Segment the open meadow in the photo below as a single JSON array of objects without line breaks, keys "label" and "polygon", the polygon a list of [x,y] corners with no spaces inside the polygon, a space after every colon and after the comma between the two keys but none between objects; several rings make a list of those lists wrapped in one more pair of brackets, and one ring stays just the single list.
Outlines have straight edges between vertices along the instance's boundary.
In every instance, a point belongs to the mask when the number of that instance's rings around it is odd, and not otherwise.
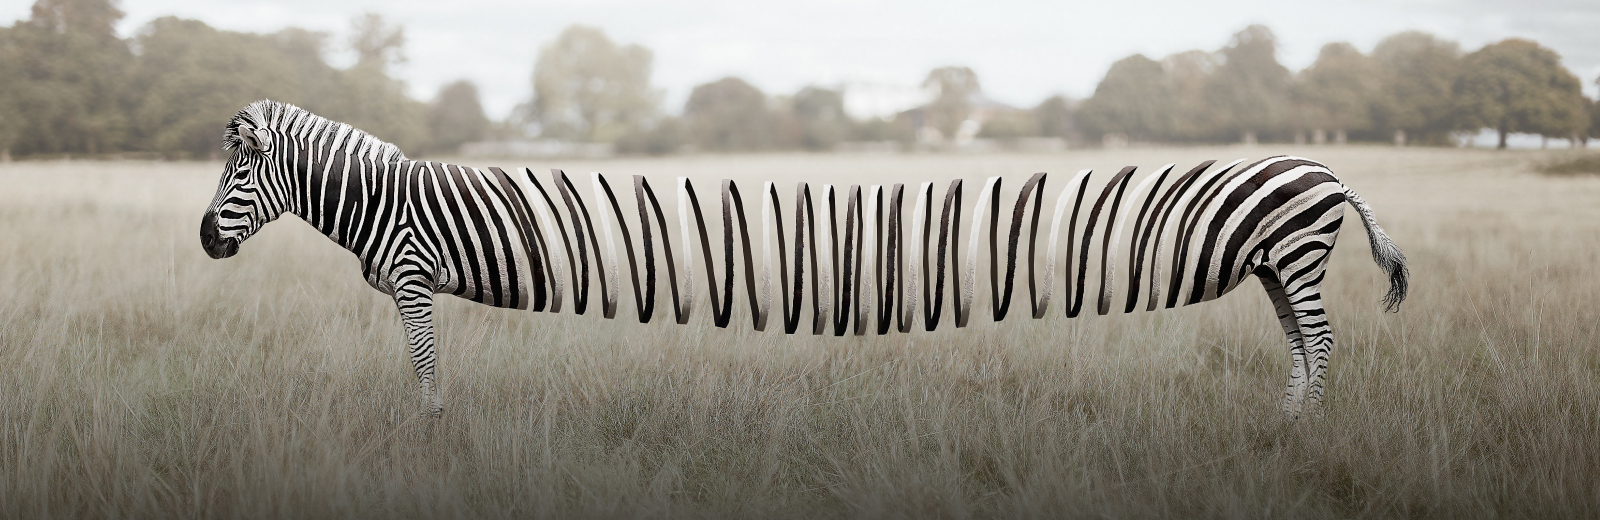
[{"label": "open meadow", "polygon": [[1286,423],[1278,409],[1290,361],[1272,306],[1254,279],[1218,301],[1169,311],[1066,320],[1058,297],[1046,319],[1028,320],[1020,294],[1007,321],[990,322],[987,282],[980,283],[970,328],[954,329],[948,307],[938,332],[838,338],[751,331],[743,293],[737,293],[732,327],[713,327],[703,291],[690,325],[674,325],[665,293],[650,325],[635,324],[625,282],[617,319],[496,309],[441,295],[436,310],[445,414],[425,420],[393,301],[367,286],[354,257],[291,215],[267,227],[229,260],[210,260],[198,245],[198,222],[222,171],[219,163],[115,162],[16,162],[0,166],[0,518],[181,518],[728,517],[779,518],[1260,517],[1600,518],[1600,176],[1541,176],[1535,166],[1570,152],[1259,146],[1071,151],[1051,154],[747,155],[497,163],[605,174],[626,187],[629,174],[648,174],[666,203],[673,175],[691,175],[707,200],[722,177],[740,180],[750,202],[761,180],[778,180],[787,203],[795,180],[836,184],[932,181],[966,178],[969,207],[985,175],[1006,175],[1006,205],[1029,173],[1051,172],[1045,215],[1070,174],[1084,167],[1100,172],[1290,153],[1323,161],[1375,208],[1379,221],[1411,260],[1411,293],[1398,314],[1383,314],[1377,302],[1388,287],[1350,210],[1323,289],[1336,337],[1323,416]]}]

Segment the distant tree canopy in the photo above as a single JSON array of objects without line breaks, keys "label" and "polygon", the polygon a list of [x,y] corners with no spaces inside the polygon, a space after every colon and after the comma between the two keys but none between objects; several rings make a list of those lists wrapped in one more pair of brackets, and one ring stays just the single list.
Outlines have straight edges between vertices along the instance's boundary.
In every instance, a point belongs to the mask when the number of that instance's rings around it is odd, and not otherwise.
[{"label": "distant tree canopy", "polygon": [[1074,118],[1074,108],[1069,100],[1060,95],[1055,95],[1045,99],[1032,109],[1032,118],[1036,127],[1038,136],[1063,138],[1071,135],[1075,129]]},{"label": "distant tree canopy", "polygon": [[761,150],[771,148],[776,144],[771,114],[767,110],[765,93],[737,77],[729,77],[695,87],[687,100],[683,112],[695,144],[702,150],[717,151]]},{"label": "distant tree canopy", "polygon": [[807,86],[798,91],[791,100],[791,111],[800,129],[800,145],[807,150],[830,150],[839,142],[846,139],[850,131],[851,123],[844,110],[843,95],[841,91],[813,86]]},{"label": "distant tree canopy", "polygon": [[1352,130],[1367,130],[1372,126],[1374,109],[1382,84],[1377,64],[1348,43],[1338,42],[1323,46],[1316,62],[1298,75],[1292,88],[1294,126],[1298,129],[1329,129],[1341,133]]},{"label": "distant tree canopy", "polygon": [[1287,112],[1291,72],[1276,60],[1276,37],[1266,26],[1252,25],[1233,36],[1229,44],[1219,51],[1223,62],[1207,85],[1208,98],[1226,113],[1222,121],[1226,130],[1237,135],[1251,136],[1258,132],[1266,133],[1282,130]]},{"label": "distant tree canopy", "polygon": [[13,55],[17,87],[13,92],[13,104],[25,130],[10,135],[13,141],[5,144],[24,152],[55,153],[73,151],[93,153],[124,148],[129,137],[126,90],[121,86],[128,72],[131,53],[126,43],[116,37],[113,24],[124,15],[108,0],[41,0],[33,6],[31,19],[18,22],[6,32],[6,47]]},{"label": "distant tree canopy", "polygon": [[1485,47],[1463,58],[1463,71],[1456,82],[1457,114],[1466,126],[1495,128],[1499,135],[1499,148],[1505,148],[1507,134],[1514,132],[1534,133],[1549,137],[1575,137],[1589,126],[1580,80],[1560,64],[1558,54],[1531,41],[1519,39],[1508,39]]},{"label": "distant tree canopy", "polygon": [[[662,154],[692,147],[706,151],[884,149],[885,142],[940,146],[974,137],[1031,146],[1030,136],[1094,141],[1195,142],[1280,141],[1332,131],[1336,139],[1443,145],[1484,128],[1497,129],[1503,147],[1508,133],[1532,133],[1579,143],[1600,135],[1600,108],[1582,94],[1582,81],[1563,66],[1557,53],[1528,40],[1508,39],[1464,55],[1458,44],[1417,30],[1390,35],[1367,54],[1345,42],[1328,43],[1311,66],[1294,73],[1277,61],[1277,37],[1264,25],[1247,26],[1214,51],[1190,50],[1155,59],[1136,53],[1113,63],[1087,100],[1051,96],[1030,109],[1012,108],[982,96],[977,72],[965,66],[937,67],[920,83],[930,100],[886,118],[853,119],[845,112],[845,88],[809,85],[791,94],[769,94],[740,78],[730,77],[695,86],[678,117],[661,110],[662,91],[651,85],[653,54],[642,46],[617,44],[598,28],[575,25],[565,28],[537,53],[529,98],[505,121],[492,122],[484,113],[477,87],[465,79],[443,86],[428,104],[411,98],[392,70],[405,60],[406,29],[374,13],[354,17],[343,37],[295,28],[262,34],[219,30],[199,21],[166,16],[147,23],[125,40],[114,29],[124,15],[114,0],[35,0],[29,18],[0,29],[0,162],[12,157],[133,152],[168,158],[216,157],[223,125],[239,108],[262,97],[288,102],[367,131],[415,155],[455,152],[465,142],[512,135],[613,144],[620,153]],[[356,63],[344,69],[331,66],[325,57],[336,45],[355,53]],[[878,144],[840,146],[851,140]]]},{"label": "distant tree canopy", "polygon": [[925,109],[926,124],[936,128],[945,135],[954,135],[962,122],[968,119],[970,109],[969,98],[982,90],[975,72],[967,67],[950,66],[933,69],[923,81],[923,88],[933,90],[936,94],[934,99]]},{"label": "distant tree canopy", "polygon": [[1458,45],[1419,31],[1408,31],[1389,36],[1380,42],[1371,54],[1380,71],[1383,82],[1376,105],[1377,127],[1417,142],[1444,144],[1449,132],[1457,128],[1452,116],[1454,83],[1460,72],[1461,53]]},{"label": "distant tree canopy", "polygon": [[1578,142],[1594,134],[1592,107],[1582,95],[1580,81],[1561,65],[1557,54],[1530,41],[1514,39],[1492,44],[1463,58],[1458,44],[1416,31],[1398,33],[1382,40],[1370,56],[1342,41],[1324,45],[1314,65],[1293,75],[1275,59],[1276,39],[1267,27],[1255,25],[1235,34],[1227,45],[1216,52],[1189,51],[1171,55],[1157,63],[1139,54],[1114,62],[1090,98],[1083,101],[1073,121],[1092,137],[1116,133],[1147,141],[1225,141],[1261,137],[1280,140],[1307,130],[1326,130],[1370,140],[1394,139],[1395,143],[1448,144],[1452,132],[1475,132],[1482,127],[1500,131],[1502,147],[1507,133],[1526,132]]},{"label": "distant tree canopy", "polygon": [[1079,123],[1086,129],[1097,134],[1123,134],[1137,140],[1154,140],[1168,137],[1169,122],[1173,114],[1172,98],[1162,65],[1140,54],[1135,54],[1114,63],[1096,88],[1094,95],[1083,103],[1077,115]]},{"label": "distant tree canopy", "polygon": [[623,136],[649,126],[656,116],[659,95],[650,85],[652,52],[638,45],[617,46],[598,28],[575,25],[567,28],[551,43],[540,50],[533,77],[533,98],[526,110],[531,120],[538,123],[542,135],[555,138],[599,142],[613,142]]},{"label": "distant tree canopy", "polygon": [[463,143],[480,140],[488,134],[490,123],[481,106],[477,86],[466,80],[459,80],[442,87],[429,109],[428,125],[433,149],[445,153],[455,153]]},{"label": "distant tree canopy", "polygon": [[164,16],[145,25],[129,40],[118,39],[112,27],[124,15],[108,0],[38,0],[30,19],[0,30],[0,155],[147,151],[170,157],[205,157],[218,154],[224,122],[249,102],[264,98],[294,103],[324,116],[354,124],[409,151],[422,151],[427,145],[426,106],[404,95],[404,85],[388,76],[386,67],[402,58],[403,31],[373,14],[356,19],[353,39],[362,60],[346,71],[329,66],[323,57],[327,35],[293,28],[268,35],[220,31],[198,21]]}]

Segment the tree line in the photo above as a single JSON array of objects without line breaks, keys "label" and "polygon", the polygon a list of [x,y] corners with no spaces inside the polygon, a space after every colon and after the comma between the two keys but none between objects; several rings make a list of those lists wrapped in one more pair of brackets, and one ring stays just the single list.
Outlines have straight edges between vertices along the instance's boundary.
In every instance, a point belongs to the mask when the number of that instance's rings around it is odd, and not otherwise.
[{"label": "tree line", "polygon": [[143,152],[169,158],[206,157],[218,153],[222,124],[248,102],[263,98],[279,99],[373,131],[408,149],[427,147],[432,139],[425,123],[431,107],[405,96],[403,84],[388,75],[388,67],[402,59],[403,30],[372,14],[354,19],[348,44],[358,57],[356,64],[342,69],[330,66],[324,58],[330,47],[329,34],[292,28],[265,35],[218,30],[198,21],[167,17],[150,21],[128,40],[117,37],[113,26],[124,14],[109,0],[40,0],[34,4],[30,18],[0,29],[0,155],[44,155]]},{"label": "tree line", "polygon": [[[539,51],[530,85],[533,94],[503,122],[485,116],[474,84],[464,79],[447,85],[426,103],[409,97],[389,69],[404,61],[405,30],[372,13],[352,19],[347,38],[295,28],[262,34],[218,30],[200,21],[166,17],[149,22],[128,39],[117,36],[114,26],[124,15],[112,0],[36,0],[29,18],[0,29],[0,157],[133,153],[165,158],[203,158],[217,155],[222,123],[251,100],[270,98],[293,103],[330,118],[353,124],[418,156],[454,153],[463,143],[477,140],[538,138],[613,144],[619,153],[660,154],[689,149],[705,151],[829,150],[846,141],[914,141],[959,135],[1004,140],[1038,136],[1095,142],[1382,141],[1448,145],[1451,133],[1493,127],[1503,135],[1519,131],[1580,142],[1600,133],[1600,114],[1555,52],[1528,40],[1509,39],[1463,55],[1458,44],[1416,31],[1387,37],[1368,56],[1347,43],[1327,44],[1311,67],[1294,74],[1276,60],[1276,37],[1264,26],[1249,26],[1216,52],[1188,51],[1154,60],[1138,54],[1116,61],[1087,100],[1050,97],[1030,108],[1011,108],[986,100],[975,72],[963,66],[931,70],[922,85],[931,100],[888,119],[853,119],[844,111],[844,91],[814,84],[791,94],[769,95],[741,78],[727,77],[696,86],[675,115],[664,108],[662,91],[651,84],[653,53],[642,46],[616,43],[595,27],[570,26]],[[326,58],[336,48],[353,51],[357,62],[341,69]]]},{"label": "tree line", "polygon": [[1359,140],[1446,144],[1453,132],[1474,132],[1484,128],[1497,130],[1502,149],[1509,133],[1528,133],[1580,142],[1600,134],[1600,115],[1593,101],[1583,96],[1581,81],[1561,64],[1559,54],[1528,39],[1507,39],[1464,54],[1457,43],[1414,30],[1385,37],[1369,55],[1344,42],[1326,44],[1311,67],[1294,74],[1276,61],[1276,39],[1268,27],[1253,25],[1234,35],[1226,46],[1215,52],[1187,51],[1156,60],[1137,54],[1115,62],[1090,98],[1082,102],[1076,118],[1087,133],[1150,141],[1211,142],[1263,139],[1304,141],[1307,135]]}]

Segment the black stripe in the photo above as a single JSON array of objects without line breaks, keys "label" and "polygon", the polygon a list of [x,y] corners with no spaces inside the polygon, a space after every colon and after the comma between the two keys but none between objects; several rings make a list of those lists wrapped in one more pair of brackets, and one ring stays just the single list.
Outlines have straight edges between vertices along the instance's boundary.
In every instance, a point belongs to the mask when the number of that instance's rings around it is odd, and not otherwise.
[{"label": "black stripe", "polygon": [[[949,262],[953,264],[957,261],[955,249],[949,245],[958,242],[962,188],[962,179],[954,179],[947,189],[941,214],[938,248],[936,259],[937,274],[934,281],[934,296],[925,314],[925,327],[927,331],[934,331],[938,325],[943,304],[944,287],[946,270],[946,252],[949,251]],[[952,305],[955,312],[960,313],[960,297],[952,293]]]},{"label": "black stripe", "polygon": [[[1177,202],[1199,176],[1213,164],[1215,160],[1208,160],[1195,167],[1177,181],[1173,185],[1157,204],[1156,211],[1158,217],[1151,220],[1144,232],[1144,240],[1148,240],[1151,235],[1151,228],[1154,228],[1154,233],[1158,246],[1162,241],[1169,216],[1176,207]],[[1161,282],[1155,279],[1154,269],[1161,258],[1151,258],[1152,276],[1150,283],[1152,295],[1147,304],[1147,311],[1154,311],[1158,302],[1154,295],[1155,287]],[[1143,256],[1144,248],[1142,240],[1139,254]],[[1165,206],[1170,197],[1172,206]],[[1143,262],[1141,258],[1140,263],[1142,268]]]},{"label": "black stripe", "polygon": [[[1207,181],[1191,200],[1184,213],[1175,232],[1182,238],[1180,251],[1173,259],[1174,264],[1167,308],[1176,307],[1187,264],[1186,260],[1194,231],[1209,204],[1232,179],[1249,171],[1249,166],[1230,175],[1228,169],[1224,169]],[[1197,208],[1198,212],[1193,214],[1194,220],[1190,221],[1191,211]],[[1218,188],[1216,192],[1209,191],[1214,185]]]},{"label": "black stripe", "polygon": [[[577,314],[584,314],[587,308],[589,289],[589,277],[588,272],[589,260],[587,252],[588,245],[584,239],[585,235],[584,225],[580,220],[580,215],[574,201],[571,185],[563,171],[558,169],[551,169],[552,183],[561,194],[569,211],[571,217],[574,222],[573,230],[577,247],[577,259],[579,263],[573,289],[575,305],[573,310]],[[568,243],[569,255],[572,243]],[[592,234],[592,223],[589,227]],[[579,198],[578,205],[583,202]],[[586,208],[583,215],[587,216]]]},{"label": "black stripe", "polygon": [[[1196,276],[1197,283],[1214,274],[1219,278],[1215,288],[1219,295],[1229,284],[1231,266],[1240,246],[1262,217],[1276,206],[1264,200],[1249,210],[1238,226],[1225,230],[1228,220],[1238,211],[1242,209],[1241,205],[1263,185],[1272,178],[1282,174],[1295,167],[1316,164],[1305,161],[1282,159],[1267,165],[1248,178],[1224,198],[1210,222],[1202,246]],[[1220,262],[1221,272],[1215,273],[1208,272],[1211,258],[1225,231],[1230,234]],[[1191,297],[1193,303],[1213,297],[1203,287]]]},{"label": "black stripe", "polygon": [[[632,238],[621,211],[617,199],[608,183],[602,175],[598,175],[599,182],[609,202],[624,239],[624,248],[627,254],[627,258],[636,305],[636,309],[640,323],[648,323],[650,317],[646,310],[643,296],[641,292],[639,277]],[[641,207],[641,218],[644,216]]]},{"label": "black stripe", "polygon": [[[1137,299],[1140,293],[1139,279],[1144,263],[1144,255],[1146,243],[1140,239],[1140,230],[1144,228],[1144,220],[1156,198],[1155,194],[1160,188],[1171,171],[1171,166],[1163,169],[1147,195],[1132,229],[1130,240],[1130,249],[1137,243],[1137,251],[1130,251],[1129,260],[1130,283],[1125,313],[1130,313],[1134,310]],[[1156,207],[1156,213],[1160,213],[1160,208]],[[1144,239],[1148,240],[1148,234],[1144,234]]]}]

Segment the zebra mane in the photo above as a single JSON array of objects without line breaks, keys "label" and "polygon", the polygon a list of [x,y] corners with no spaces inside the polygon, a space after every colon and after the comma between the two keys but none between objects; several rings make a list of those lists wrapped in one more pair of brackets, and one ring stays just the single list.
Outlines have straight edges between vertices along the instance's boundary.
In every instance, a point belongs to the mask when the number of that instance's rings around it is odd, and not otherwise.
[{"label": "zebra mane", "polygon": [[341,150],[380,162],[392,162],[408,160],[404,153],[395,145],[381,140],[351,125],[327,119],[292,104],[263,99],[245,106],[227,124],[222,144],[224,150],[233,150],[242,144],[239,132],[240,127],[271,129],[298,141],[317,142],[326,139],[335,139],[342,144]]}]

